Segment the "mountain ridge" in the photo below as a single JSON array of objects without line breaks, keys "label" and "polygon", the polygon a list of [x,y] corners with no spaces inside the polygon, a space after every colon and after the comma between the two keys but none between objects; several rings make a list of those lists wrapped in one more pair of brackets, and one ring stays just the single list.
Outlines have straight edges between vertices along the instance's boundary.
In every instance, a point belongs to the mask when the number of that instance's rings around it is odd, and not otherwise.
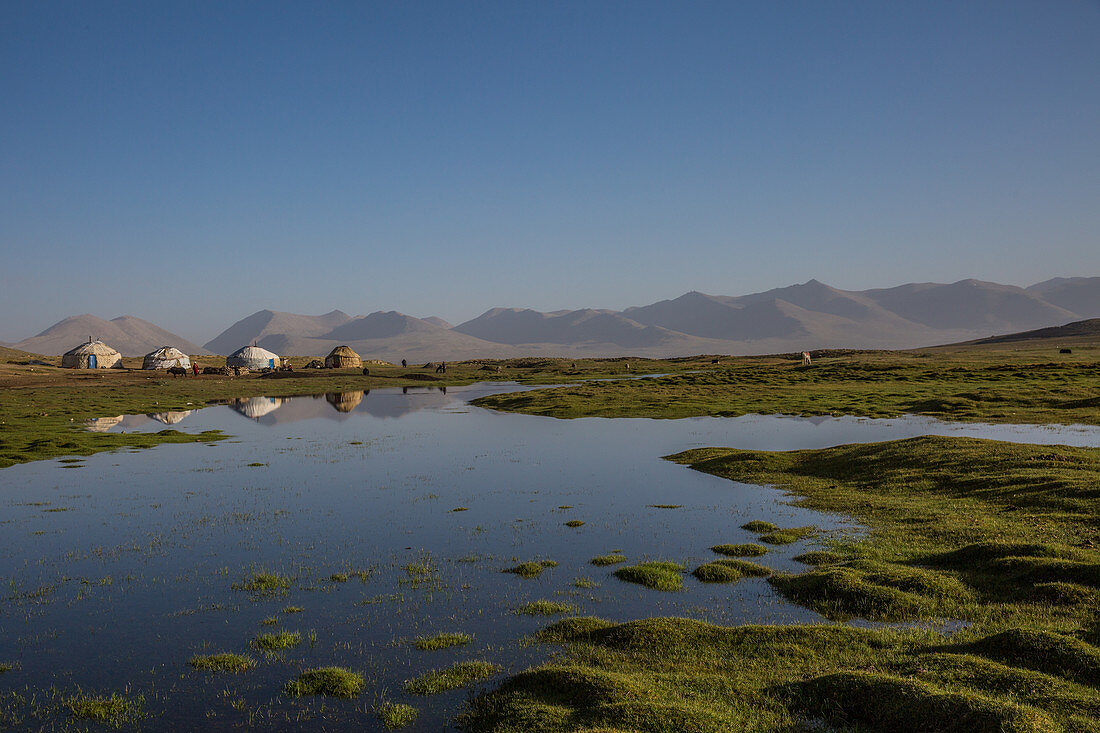
[{"label": "mountain ridge", "polygon": [[422,319],[391,310],[353,317],[339,310],[313,316],[264,309],[238,320],[200,348],[142,319],[122,315],[110,322],[91,315],[71,316],[34,337],[10,346],[35,353],[63,353],[92,335],[100,337],[126,354],[144,353],[162,345],[175,345],[191,353],[229,353],[252,342],[285,355],[322,355],[344,342],[368,358],[425,360],[510,357],[528,355],[586,357],[626,355],[675,356],[705,353],[743,354],[784,352],[826,348],[912,348],[980,339],[991,334],[1022,332],[1100,317],[1100,277],[1053,278],[1024,288],[967,278],[953,283],[913,283],[851,292],[815,280],[740,296],[713,295],[693,290],[678,297],[620,310],[589,308],[543,312],[527,308],[496,307],[455,326],[434,316]]}]

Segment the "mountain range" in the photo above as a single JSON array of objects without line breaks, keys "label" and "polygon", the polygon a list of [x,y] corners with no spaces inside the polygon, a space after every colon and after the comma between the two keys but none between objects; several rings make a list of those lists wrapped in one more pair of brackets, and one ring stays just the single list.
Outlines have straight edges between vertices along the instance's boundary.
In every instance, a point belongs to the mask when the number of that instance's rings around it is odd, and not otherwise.
[{"label": "mountain range", "polygon": [[283,355],[324,355],[338,344],[347,344],[367,358],[416,361],[544,355],[587,357],[622,355],[669,356],[709,353],[738,354],[786,352],[822,348],[909,348],[978,339],[995,334],[1043,328],[1100,316],[1100,277],[1054,278],[1025,288],[969,279],[950,284],[912,283],[890,288],[847,292],[816,281],[740,296],[710,295],[693,291],[674,299],[622,310],[586,309],[549,312],[512,308],[494,308],[456,327],[436,317],[420,319],[391,310],[353,317],[338,310],[314,317],[264,309],[238,321],[200,348],[150,323],[127,315],[107,321],[88,315],[70,317],[43,332],[11,346],[45,355],[63,353],[91,335],[102,339],[127,355],[142,354],[169,343],[193,354],[227,354],[252,342]]}]

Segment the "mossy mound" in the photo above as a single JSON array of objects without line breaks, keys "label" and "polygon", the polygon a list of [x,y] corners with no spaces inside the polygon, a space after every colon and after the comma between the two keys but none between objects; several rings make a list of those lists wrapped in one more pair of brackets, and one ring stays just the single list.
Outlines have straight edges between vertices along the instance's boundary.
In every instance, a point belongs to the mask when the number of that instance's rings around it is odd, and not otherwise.
[{"label": "mossy mound", "polygon": [[340,667],[327,667],[307,671],[300,674],[294,681],[288,682],[284,689],[287,694],[294,697],[306,695],[318,695],[347,698],[354,697],[361,693],[364,683],[363,676]]},{"label": "mossy mound", "polygon": [[715,553],[731,557],[758,557],[764,555],[768,552],[767,548],[761,545],[753,543],[747,543],[743,544],[723,544],[712,546],[710,549]]},{"label": "mossy mound", "polygon": [[798,528],[791,528],[779,529],[760,536],[759,541],[774,545],[782,545],[791,544],[807,537],[814,533],[814,528],[810,527],[802,527]]},{"label": "mossy mound", "polygon": [[465,687],[472,683],[490,678],[502,669],[497,665],[482,661],[469,661],[458,663],[449,668],[432,670],[412,680],[406,681],[404,687],[409,694],[424,695],[436,694],[450,690]]},{"label": "mossy mound", "polygon": [[1079,606],[1100,607],[1100,591],[1094,588],[1073,583],[1061,582],[1038,583],[1031,589],[1030,598],[1037,603],[1070,606]]},{"label": "mossy mound", "polygon": [[839,672],[788,686],[787,691],[792,708],[839,726],[847,727],[854,724],[873,730],[916,730],[938,733],[1051,733],[1063,730],[1048,715],[1036,709],[978,695],[944,690],[930,684],[889,675],[864,672]]},{"label": "mossy mound", "polygon": [[773,573],[770,569],[749,561],[733,559],[722,559],[707,563],[696,568],[692,573],[696,578],[703,582],[734,582],[744,577],[765,577]]},{"label": "mossy mound", "polygon": [[593,557],[589,562],[594,565],[599,566],[608,566],[618,564],[626,561],[628,559],[624,555],[617,553],[612,553],[610,554]]},{"label": "mossy mound", "polygon": [[1092,686],[1100,686],[1100,648],[1074,637],[1053,632],[1033,629],[1011,629],[986,638],[965,647],[968,651],[1020,667],[1037,671]]},{"label": "mossy mound", "polygon": [[847,567],[830,567],[799,575],[776,575],[771,578],[772,585],[789,600],[812,609],[833,620],[844,620],[855,617],[878,621],[900,621],[932,617],[935,606],[931,600],[917,594],[867,581],[862,573]]},{"label": "mossy mound", "polygon": [[741,524],[741,529],[755,533],[762,534],[776,531],[780,528],[773,523],[761,520],[753,520],[742,525]]},{"label": "mossy mound", "polygon": [[672,562],[646,562],[638,565],[622,567],[615,571],[614,575],[624,581],[642,585],[651,589],[670,592],[683,590],[683,580],[682,576],[683,566]]},{"label": "mossy mound", "polygon": [[513,567],[505,569],[501,572],[515,574],[527,579],[538,577],[544,569],[557,566],[558,562],[551,560],[545,560],[543,561],[534,561],[522,563]]},{"label": "mossy mound", "polygon": [[840,553],[821,550],[803,553],[794,557],[793,559],[804,564],[815,566],[820,566],[836,564],[846,561],[848,557]]}]

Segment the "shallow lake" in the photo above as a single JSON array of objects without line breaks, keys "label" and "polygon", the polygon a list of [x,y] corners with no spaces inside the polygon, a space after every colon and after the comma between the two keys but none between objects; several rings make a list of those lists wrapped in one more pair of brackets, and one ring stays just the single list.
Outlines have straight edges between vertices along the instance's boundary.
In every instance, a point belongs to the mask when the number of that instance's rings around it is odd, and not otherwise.
[{"label": "shallow lake", "polygon": [[[25,464],[0,470],[4,510],[0,530],[0,662],[18,662],[20,669],[0,676],[0,691],[124,692],[144,696],[142,728],[164,730],[252,726],[289,730],[380,729],[373,710],[380,700],[409,703],[421,710],[414,730],[441,730],[476,687],[428,697],[407,695],[402,683],[428,670],[468,659],[485,659],[512,673],[547,658],[553,649],[521,640],[549,620],[514,614],[516,606],[539,598],[570,603],[578,614],[621,620],[658,615],[687,616],[726,624],[816,622],[822,618],[775,595],[764,579],[706,585],[687,575],[682,593],[665,593],[622,582],[589,559],[619,550],[630,560],[673,560],[690,569],[714,557],[713,544],[755,542],[757,536],[738,527],[750,520],[859,532],[847,519],[789,506],[780,490],[725,481],[661,460],[661,456],[701,445],[786,450],[932,434],[965,435],[1023,442],[1100,446],[1100,428],[949,424],[918,418],[883,420],[757,416],[671,420],[625,419],[563,420],[489,412],[467,404],[478,396],[523,387],[495,384],[448,389],[412,388],[288,398],[255,398],[184,413],[104,418],[89,427],[103,430],[224,429],[230,440]],[[358,700],[289,699],[281,687],[305,668],[340,665],[365,674],[367,686]],[[201,674],[186,664],[193,655],[225,651],[252,654],[260,664],[241,674]],[[290,588],[271,597],[232,589],[262,569],[294,577]],[[300,630],[303,643],[271,657],[248,649],[257,633]],[[475,639],[463,648],[420,652],[410,642],[416,635],[466,631]],[[793,559],[812,542],[771,548],[759,562],[782,572],[804,569]],[[530,580],[500,570],[531,559],[559,563]],[[351,572],[346,583],[330,577]]]}]

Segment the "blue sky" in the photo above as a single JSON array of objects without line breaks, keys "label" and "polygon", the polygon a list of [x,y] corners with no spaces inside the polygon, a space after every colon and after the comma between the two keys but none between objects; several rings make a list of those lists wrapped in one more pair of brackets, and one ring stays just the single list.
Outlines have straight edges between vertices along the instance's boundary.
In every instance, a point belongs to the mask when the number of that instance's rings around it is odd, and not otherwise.
[{"label": "blue sky", "polygon": [[141,316],[200,343],[261,307],[298,312],[397,310],[459,322],[494,306],[621,308],[697,291],[739,295],[814,278],[848,289],[971,277],[1025,285],[1054,276],[1100,275],[1100,2],[641,2],[57,3],[34,1],[0,3],[0,340],[17,341],[72,313]]}]

